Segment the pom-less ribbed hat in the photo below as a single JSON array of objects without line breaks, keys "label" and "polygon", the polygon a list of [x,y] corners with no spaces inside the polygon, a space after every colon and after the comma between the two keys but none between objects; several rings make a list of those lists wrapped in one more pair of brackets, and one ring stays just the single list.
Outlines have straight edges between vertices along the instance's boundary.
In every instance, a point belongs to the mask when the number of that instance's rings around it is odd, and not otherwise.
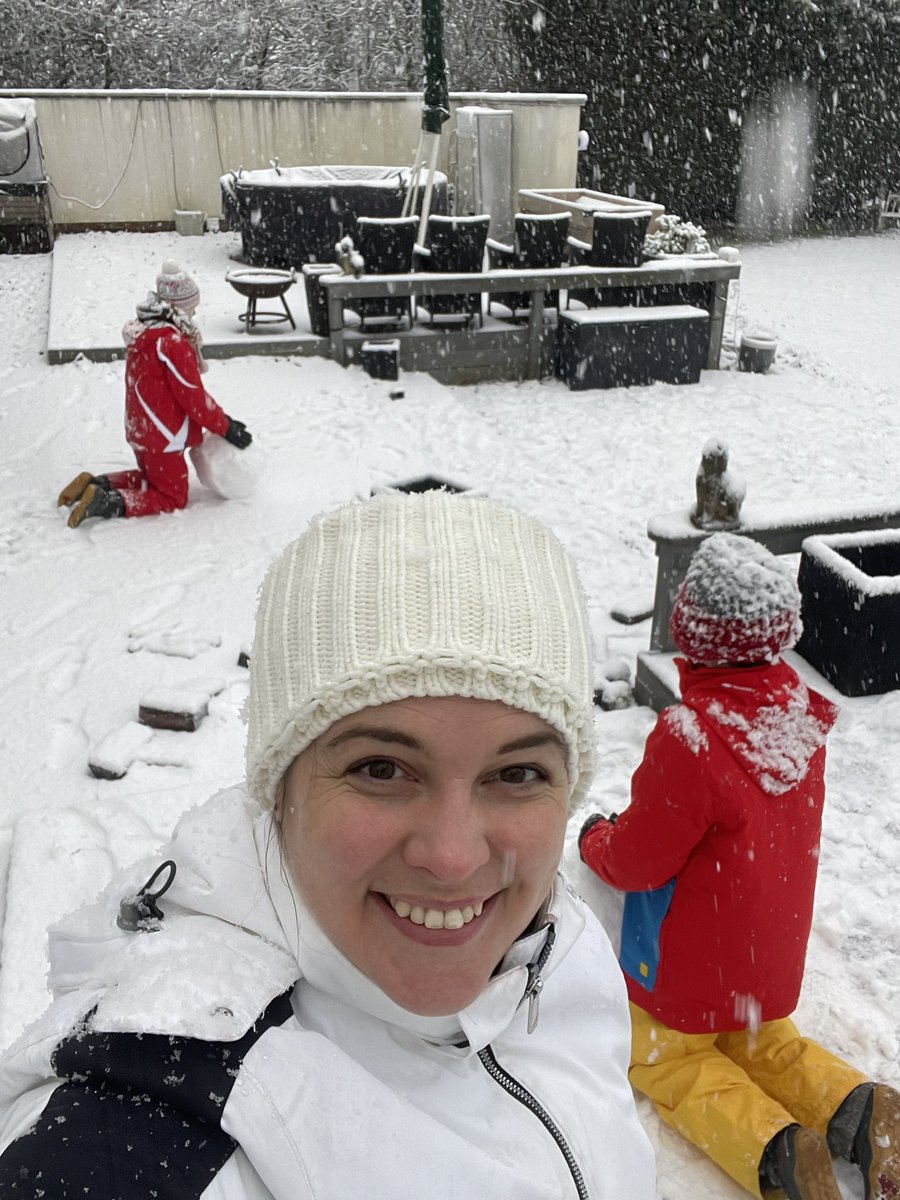
[{"label": "pom-less ribbed hat", "polygon": [[251,655],[247,759],[249,791],[265,809],[274,806],[277,786],[295,757],[338,719],[363,709],[410,697],[460,696],[499,701],[539,716],[562,735],[567,745],[571,803],[582,800],[594,769],[591,645],[584,599],[573,561],[553,534],[535,519],[488,498],[432,491],[419,494],[391,493],[343,507],[319,518],[272,563],[262,586]]},{"label": "pom-less ribbed hat", "polygon": [[173,260],[165,260],[156,279],[156,294],[158,299],[178,307],[194,306],[199,302],[200,294],[196,281]]},{"label": "pom-less ribbed hat", "polygon": [[747,664],[772,661],[795,644],[801,633],[799,589],[787,566],[752,538],[719,532],[706,539],[695,552],[675,600],[669,627],[675,646],[693,663],[708,665]]}]

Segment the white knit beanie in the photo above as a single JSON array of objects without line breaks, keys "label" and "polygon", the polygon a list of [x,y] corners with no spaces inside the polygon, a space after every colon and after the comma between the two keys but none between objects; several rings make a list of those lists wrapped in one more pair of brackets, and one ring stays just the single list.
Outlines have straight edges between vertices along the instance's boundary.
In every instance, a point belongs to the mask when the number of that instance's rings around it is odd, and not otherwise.
[{"label": "white knit beanie", "polygon": [[591,643],[584,598],[573,561],[550,531],[535,519],[488,498],[433,491],[418,494],[390,493],[322,515],[272,563],[262,586],[251,655],[248,712],[247,778],[251,794],[265,810],[274,806],[278,784],[297,755],[336,721],[361,709],[411,697],[460,696],[499,701],[539,716],[561,734],[567,744],[571,807],[584,798],[594,767]]},{"label": "white knit beanie", "polygon": [[199,287],[194,279],[174,261],[166,260],[162,265],[161,270],[156,279],[156,295],[160,301],[164,301],[177,307],[196,306],[200,297]]}]

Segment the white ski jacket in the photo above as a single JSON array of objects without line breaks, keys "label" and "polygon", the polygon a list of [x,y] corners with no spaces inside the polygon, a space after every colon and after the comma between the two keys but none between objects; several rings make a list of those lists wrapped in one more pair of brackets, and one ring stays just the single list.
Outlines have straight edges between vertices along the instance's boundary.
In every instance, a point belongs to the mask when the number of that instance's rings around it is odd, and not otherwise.
[{"label": "white ski jacket", "polygon": [[126,932],[115,926],[121,899],[136,894],[149,873],[145,864],[51,933],[52,982],[58,999],[25,1033],[0,1064],[0,1194],[13,1200],[77,1196],[93,1200],[510,1200],[654,1200],[653,1152],[638,1121],[627,1078],[630,1032],[623,980],[605,934],[585,906],[558,881],[542,929],[517,941],[474,1004],[453,1018],[422,1018],[403,1011],[344,958],[315,925],[284,877],[273,826],[238,788],[186,814],[165,856],[178,864],[156,931]]}]

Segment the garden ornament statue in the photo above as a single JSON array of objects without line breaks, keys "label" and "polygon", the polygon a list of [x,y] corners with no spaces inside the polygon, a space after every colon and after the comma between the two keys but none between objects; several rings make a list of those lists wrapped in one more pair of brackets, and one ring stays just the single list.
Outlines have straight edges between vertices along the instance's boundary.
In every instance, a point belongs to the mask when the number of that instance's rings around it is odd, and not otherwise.
[{"label": "garden ornament statue", "polygon": [[728,448],[721,440],[714,438],[707,441],[702,449],[700,466],[696,476],[696,506],[691,515],[692,523],[703,530],[729,530],[740,526],[740,510],[747,490],[744,480],[728,469]]}]

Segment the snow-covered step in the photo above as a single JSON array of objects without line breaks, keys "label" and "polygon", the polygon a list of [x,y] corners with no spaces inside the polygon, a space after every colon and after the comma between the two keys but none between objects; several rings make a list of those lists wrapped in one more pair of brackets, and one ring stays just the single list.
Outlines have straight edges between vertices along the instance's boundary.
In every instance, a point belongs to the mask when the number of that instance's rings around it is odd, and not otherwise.
[{"label": "snow-covered step", "polygon": [[220,693],[225,687],[224,679],[194,680],[176,687],[156,687],[144,693],[139,703],[139,724],[156,729],[189,732],[195,731],[207,714],[211,697]]},{"label": "snow-covered step", "polygon": [[88,765],[91,774],[99,779],[114,780],[123,778],[141,750],[153,735],[153,730],[147,725],[132,721],[111,732],[95,747],[89,752]]}]

